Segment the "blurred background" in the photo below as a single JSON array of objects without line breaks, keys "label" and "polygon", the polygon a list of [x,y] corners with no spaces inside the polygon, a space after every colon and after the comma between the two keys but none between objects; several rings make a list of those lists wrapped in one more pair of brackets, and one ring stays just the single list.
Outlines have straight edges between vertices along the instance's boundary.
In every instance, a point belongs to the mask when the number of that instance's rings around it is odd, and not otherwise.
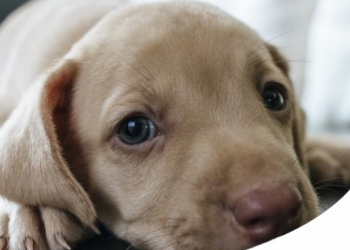
[{"label": "blurred background", "polygon": [[[288,60],[291,67],[291,76],[302,105],[307,114],[308,120],[308,132],[312,134],[333,133],[350,134],[350,0],[344,0],[220,0],[200,0],[217,6],[233,15],[254,29],[268,42],[278,47]],[[80,246],[77,250],[110,249],[116,250],[120,248],[124,250],[130,245],[116,239],[105,231],[102,236],[87,242]],[[16,8],[27,1],[23,0],[0,0],[0,23]],[[156,0],[131,0],[130,2],[140,3],[145,2],[152,2]],[[344,191],[338,193],[336,200],[340,198]],[[325,208],[330,206],[336,201],[331,201],[330,205],[324,204]],[[323,200],[329,199],[325,196]]]},{"label": "blurred background", "polygon": [[[200,0],[217,6],[243,21],[258,32],[266,41],[277,46],[289,61],[291,68],[291,76],[303,107],[307,113],[309,133],[315,134],[329,132],[350,133],[350,13],[350,0],[220,0]],[[0,22],[12,11],[27,0],[0,0]],[[131,0],[131,2],[154,2],[154,0]]]},{"label": "blurred background", "polygon": [[[201,0],[217,6],[230,13],[254,29],[268,42],[278,47],[288,60],[291,67],[291,77],[308,118],[308,131],[313,134],[326,133],[350,133],[350,0],[344,0],[226,0]],[[136,2],[152,2],[152,0],[140,0]]]}]

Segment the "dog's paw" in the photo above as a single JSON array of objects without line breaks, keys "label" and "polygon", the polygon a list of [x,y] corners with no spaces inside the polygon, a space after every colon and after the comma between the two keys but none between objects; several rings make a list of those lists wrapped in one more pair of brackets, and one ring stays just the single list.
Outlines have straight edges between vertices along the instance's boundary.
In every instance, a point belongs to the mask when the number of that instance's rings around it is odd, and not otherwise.
[{"label": "dog's paw", "polygon": [[20,205],[9,201],[0,196],[0,250],[66,250],[71,249],[79,242],[93,235],[91,230],[83,227],[75,217],[58,209],[43,207],[37,209]]},{"label": "dog's paw", "polygon": [[0,250],[6,250],[4,249],[13,250],[48,250],[48,248],[45,237],[42,237],[41,223],[40,218],[38,211],[29,207],[22,206],[8,201],[0,197]]},{"label": "dog's paw", "polygon": [[306,142],[306,148],[305,155],[309,165],[311,178],[314,184],[318,185],[330,185],[334,186],[336,185],[350,187],[350,137],[342,135],[325,135],[321,136],[309,137]]},{"label": "dog's paw", "polygon": [[3,211],[3,207],[1,203],[2,203],[1,196],[0,199],[0,250],[4,250],[7,249],[8,241],[8,227],[9,217],[5,211]]},{"label": "dog's paw", "polygon": [[65,250],[72,249],[77,243],[90,237],[94,234],[92,231],[82,226],[80,222],[73,216],[63,211],[51,208],[46,207],[42,207],[40,210],[41,217],[44,224],[45,231],[46,237],[50,250]]},{"label": "dog's paw", "polygon": [[350,186],[350,163],[342,154],[346,155],[349,152],[343,152],[338,149],[337,153],[330,152],[326,149],[320,147],[309,151],[307,155],[308,162],[310,169],[310,173],[313,184],[317,186],[322,185],[341,185]]}]

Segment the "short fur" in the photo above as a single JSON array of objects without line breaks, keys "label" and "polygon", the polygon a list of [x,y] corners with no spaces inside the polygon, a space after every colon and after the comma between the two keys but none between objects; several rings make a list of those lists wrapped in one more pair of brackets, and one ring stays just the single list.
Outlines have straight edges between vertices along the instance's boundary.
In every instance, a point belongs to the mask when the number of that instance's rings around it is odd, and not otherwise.
[{"label": "short fur", "polygon": [[[97,218],[119,237],[129,241],[136,247],[147,249],[243,249],[256,245],[231,229],[226,219],[227,211],[222,208],[227,196],[249,188],[270,183],[293,186],[302,196],[302,217],[299,227],[317,216],[317,199],[309,178],[308,159],[319,160],[317,156],[305,154],[305,117],[294,95],[292,85],[288,76],[288,65],[276,49],[263,41],[256,33],[223,11],[206,4],[191,2],[178,2],[123,6],[117,1],[70,1],[34,1],[19,10],[4,23],[0,32],[0,102],[2,125],[0,132],[0,193],[3,197],[0,201],[0,249],[4,249],[8,243],[10,250],[27,249],[34,241],[35,249],[64,249],[89,236]],[[134,113],[146,115],[159,126],[159,136],[140,145],[127,146],[120,142],[117,132],[118,125],[126,117]],[[288,107],[281,113],[270,112],[264,105],[261,95],[265,83],[280,83],[285,89]],[[349,170],[344,168],[344,175],[349,177]],[[328,170],[320,178],[327,178]],[[335,168],[343,168],[339,163]]]}]

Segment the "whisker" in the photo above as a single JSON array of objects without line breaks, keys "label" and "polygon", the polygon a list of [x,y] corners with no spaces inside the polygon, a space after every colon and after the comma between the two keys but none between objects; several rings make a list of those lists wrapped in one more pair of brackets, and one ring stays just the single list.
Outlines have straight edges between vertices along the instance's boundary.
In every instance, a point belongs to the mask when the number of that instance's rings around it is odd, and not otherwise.
[{"label": "whisker", "polygon": [[175,179],[182,181],[186,183],[194,186],[198,188],[198,189],[202,189],[202,187],[195,183],[190,181],[183,178],[178,177],[178,178]]},{"label": "whisker", "polygon": [[314,185],[316,187],[318,184],[323,183],[328,181],[337,180],[342,180],[345,178],[341,177],[332,177],[334,178],[330,178],[324,179],[315,183],[313,183],[313,187]]},{"label": "whisker", "polygon": [[291,60],[286,60],[287,62],[292,63],[315,63],[313,61],[307,60],[301,60],[289,59]]},{"label": "whisker", "polygon": [[179,221],[185,221],[185,219],[181,218],[163,218],[159,219],[155,219],[149,220],[144,220],[147,221],[151,222],[160,221],[172,220]]},{"label": "whisker", "polygon": [[[149,76],[145,74],[128,60],[117,53],[116,51],[105,44],[101,44],[101,45],[126,63],[127,64],[134,70],[132,73],[137,79],[138,77],[140,81],[136,84],[127,84],[125,85],[130,86],[134,85],[133,88],[139,90],[140,93],[143,93],[143,95],[148,95],[148,98],[152,100],[156,97],[157,97],[157,92],[155,88],[155,85],[151,84],[150,83],[152,78],[155,82],[156,80],[154,76],[142,61],[126,46],[125,47],[128,51],[142,66],[145,69]],[[140,78],[139,76],[141,76],[141,80]],[[136,72],[137,74],[133,73]],[[137,87],[134,86],[137,85]],[[121,82],[119,79],[118,80]]]},{"label": "whisker", "polygon": [[315,187],[315,190],[317,190],[321,189],[325,187],[329,187],[344,188],[348,188],[346,186],[342,185],[334,185],[330,184],[328,185],[324,185],[317,187]]},{"label": "whisker", "polygon": [[319,208],[323,209],[325,212],[328,208],[324,206],[319,204],[318,207]]},{"label": "whisker", "polygon": [[[276,64],[277,63],[281,63],[285,61],[289,63],[311,63],[311,61],[303,60],[279,60],[275,59]],[[259,63],[255,63],[255,67],[258,68],[261,66],[259,65],[265,64],[263,63],[270,61],[268,60],[272,60],[269,58],[267,58],[263,60],[258,62]]]},{"label": "whisker", "polygon": [[164,250],[167,249],[167,248],[172,246],[176,244],[178,241],[178,239],[187,235],[189,234],[183,234],[181,235],[176,237],[176,238],[173,242],[169,243],[161,248]]},{"label": "whisker", "polygon": [[[142,246],[149,244],[147,243],[157,238],[169,236],[173,235],[171,234],[163,234],[161,235],[157,235],[151,238],[145,240],[139,243],[136,243],[136,247],[144,247]],[[130,249],[125,249],[128,250]]]},{"label": "whisker", "polygon": [[127,60],[123,57],[119,55],[116,51],[110,48],[105,44],[102,44],[100,45],[112,52],[118,57],[126,63],[142,76],[148,83],[149,79],[147,76],[146,76],[139,70]]},{"label": "whisker", "polygon": [[178,225],[171,225],[173,226],[168,226],[159,228],[150,232],[145,235],[141,236],[140,239],[145,238],[150,235],[151,235],[156,232],[163,229],[174,228],[178,227],[176,226]]},{"label": "whisker", "polygon": [[117,81],[125,86],[129,87],[131,90],[137,90],[137,91],[142,93],[144,89],[143,89],[142,85],[135,84],[131,84],[124,82],[119,79]]},{"label": "whisker", "polygon": [[270,42],[279,38],[283,36],[293,32],[299,29],[304,26],[305,26],[305,24],[301,24],[289,30],[274,37],[266,41],[266,43],[270,43]]},{"label": "whisker", "polygon": [[333,189],[327,188],[320,188],[317,190],[326,190],[334,193],[338,195],[340,195],[340,193]]},{"label": "whisker", "polygon": [[[150,241],[156,238],[172,235],[172,234],[159,235],[145,239],[146,238],[151,235],[163,229],[169,229],[178,227],[178,224],[175,225],[167,226],[159,228],[140,237],[135,241],[139,241],[139,243],[136,243],[136,247],[142,246],[146,244]],[[164,218],[166,219],[164,220],[169,219],[173,220],[173,218]],[[130,245],[128,249],[125,250],[129,250],[132,246]],[[183,220],[181,219],[174,219],[177,220]],[[162,220],[161,218],[160,220]]]},{"label": "whisker", "polygon": [[129,247],[128,247],[124,250],[132,250],[133,248],[133,247],[130,243]]},{"label": "whisker", "polygon": [[136,59],[143,67],[148,73],[152,78],[154,80],[156,80],[154,76],[153,75],[149,70],[139,58],[133,53],[127,45],[125,45],[126,49],[130,52],[128,53],[131,53]]},{"label": "whisker", "polygon": [[167,248],[172,246],[176,244],[177,242],[177,240],[174,240],[174,241],[164,247],[163,246],[163,250],[167,249]]},{"label": "whisker", "polygon": [[[272,38],[262,42],[262,43],[257,46],[245,57],[250,58],[252,54],[257,52],[258,50],[264,46],[267,46],[270,42],[279,38],[292,32],[293,32],[298,29],[304,26],[305,26],[305,24],[301,24],[293,28]],[[248,61],[248,65],[249,64],[255,63],[256,58],[255,60],[255,58]]]},{"label": "whisker", "polygon": [[[148,89],[150,85],[145,82],[141,80],[142,81],[138,82],[142,84],[131,84],[121,81],[118,77],[118,82],[123,83],[124,85],[129,87],[141,91],[139,92],[144,92],[144,88],[146,87]],[[108,50],[112,53],[116,55],[124,61],[131,65],[130,63],[125,60],[127,59],[125,59],[116,53],[114,50],[103,44],[100,45],[102,46]],[[139,72],[136,68],[131,66],[137,73],[142,76],[141,72]],[[138,77],[138,75],[132,74],[136,77]],[[143,84],[144,86],[141,85]],[[89,58],[91,58],[90,56]]]},{"label": "whisker", "polygon": [[[301,153],[301,154],[303,157],[306,153],[315,148],[320,147],[319,145],[314,145],[316,146],[313,146],[307,149],[302,152]],[[299,159],[297,155],[296,159],[295,159],[289,164],[293,165],[294,165],[294,164],[299,162]]]}]

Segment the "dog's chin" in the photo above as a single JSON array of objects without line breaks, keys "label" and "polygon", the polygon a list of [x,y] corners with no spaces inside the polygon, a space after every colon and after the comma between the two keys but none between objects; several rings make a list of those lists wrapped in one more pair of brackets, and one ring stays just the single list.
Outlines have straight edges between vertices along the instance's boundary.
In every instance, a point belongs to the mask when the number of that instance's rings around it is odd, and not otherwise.
[{"label": "dog's chin", "polygon": [[275,238],[286,234],[302,226],[314,218],[314,217],[306,208],[304,203],[303,208],[300,214],[300,219],[299,223],[283,231],[283,230],[273,236],[259,239],[251,238],[249,233],[239,225],[230,211],[227,211],[222,207],[214,205],[207,214],[198,213],[194,216],[189,217],[189,213],[182,216],[169,218],[165,217],[151,219],[138,222],[129,225],[123,224],[115,225],[114,229],[114,233],[118,235],[122,235],[124,239],[131,243],[134,248],[140,250],[160,250],[164,249],[177,250],[193,250],[197,249],[206,250],[218,249],[225,250],[244,250],[261,244],[269,241]]},{"label": "dog's chin", "polygon": [[241,235],[236,235],[237,231],[227,224],[222,226],[218,224],[216,230],[209,230],[202,232],[197,228],[192,228],[186,224],[180,226],[174,234],[168,232],[155,229],[146,231],[138,235],[134,232],[127,236],[128,240],[135,249],[142,250],[160,250],[164,249],[179,250],[193,250],[197,249],[206,250],[218,249],[227,250],[244,250],[264,243],[266,241],[259,242],[255,242],[248,239]]}]

